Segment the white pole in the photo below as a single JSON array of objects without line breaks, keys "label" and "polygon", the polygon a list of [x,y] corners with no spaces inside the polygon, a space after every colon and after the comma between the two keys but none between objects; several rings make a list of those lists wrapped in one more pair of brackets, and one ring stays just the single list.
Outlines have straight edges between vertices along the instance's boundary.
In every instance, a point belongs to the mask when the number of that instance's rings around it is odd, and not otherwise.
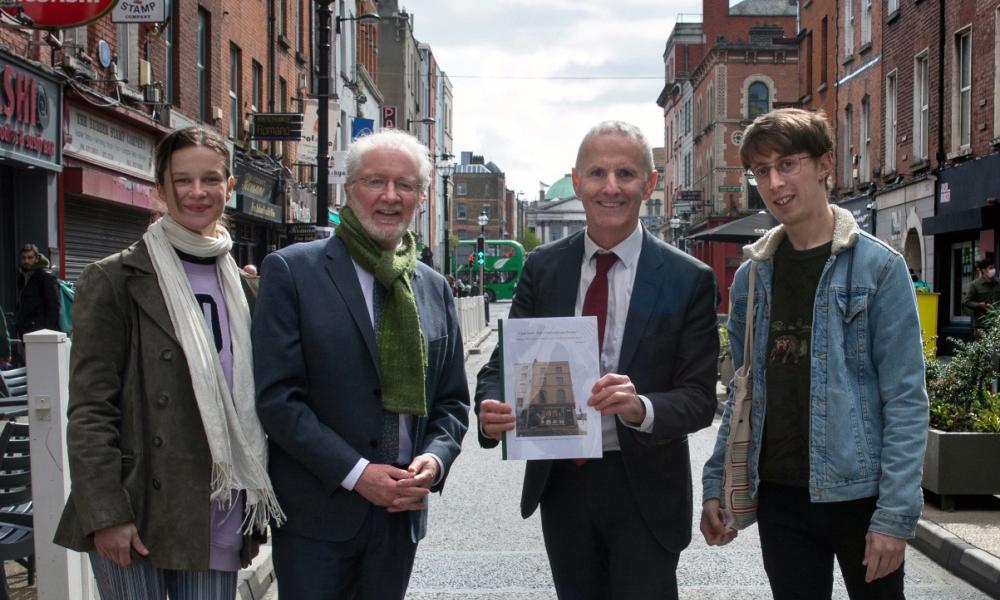
[{"label": "white pole", "polygon": [[87,556],[55,545],[52,541],[70,490],[70,481],[65,437],[68,397],[70,340],[63,332],[43,330],[24,335],[27,360],[29,421],[37,592],[37,600],[95,600],[99,597],[92,589],[90,568]]}]

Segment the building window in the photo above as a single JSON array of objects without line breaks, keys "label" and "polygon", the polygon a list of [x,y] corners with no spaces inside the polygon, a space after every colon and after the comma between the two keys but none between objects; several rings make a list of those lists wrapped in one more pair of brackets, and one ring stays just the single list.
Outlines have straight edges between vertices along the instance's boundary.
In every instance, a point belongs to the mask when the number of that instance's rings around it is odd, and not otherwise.
[{"label": "building window", "polygon": [[914,64],[914,91],[913,95],[914,105],[914,111],[913,152],[915,160],[926,160],[928,156],[929,114],[929,82],[928,55],[926,51],[916,57]]},{"label": "building window", "polygon": [[861,110],[861,118],[859,132],[859,147],[860,153],[859,178],[862,183],[867,183],[870,179],[870,144],[871,140],[870,129],[870,98],[866,96],[862,101]]},{"label": "building window", "polygon": [[304,53],[305,43],[306,22],[305,22],[303,6],[303,0],[293,0],[295,7],[296,30],[297,42],[296,48],[299,53]]},{"label": "building window", "polygon": [[139,87],[138,72],[138,24],[119,23],[116,28],[117,42],[117,78],[133,87]]},{"label": "building window", "polygon": [[467,208],[466,204],[456,204],[456,220],[467,220]]},{"label": "building window", "polygon": [[711,126],[715,121],[715,102],[713,85],[708,86],[707,101],[706,126]]},{"label": "building window", "polygon": [[685,189],[690,189],[692,172],[691,167],[691,153],[685,153],[684,160],[683,185]]},{"label": "building window", "polygon": [[[262,107],[263,81],[262,66],[256,61],[252,59],[251,66],[251,113],[254,114],[261,111]],[[251,147],[255,149],[259,146],[257,140],[251,140]]]},{"label": "building window", "polygon": [[758,81],[751,84],[748,89],[748,113],[747,117],[751,120],[769,111],[769,88],[764,82]]},{"label": "building window", "polygon": [[954,74],[953,105],[960,108],[952,111],[953,127],[953,147],[958,148],[964,148],[969,146],[971,142],[971,89],[972,85],[971,48],[972,41],[971,28],[956,35],[955,44],[955,58],[954,63],[956,67]]},{"label": "building window", "polygon": [[210,120],[210,78],[209,59],[211,50],[210,45],[210,13],[203,8],[198,8],[197,46],[197,62],[196,66],[197,80],[198,113],[200,120],[206,122]]},{"label": "building window", "polygon": [[828,17],[824,16],[822,19],[821,30],[821,62],[820,85],[826,85],[828,80],[828,50],[829,46],[828,41]]},{"label": "building window", "polygon": [[550,229],[550,241],[554,241],[563,238],[563,228],[561,224],[557,225],[555,224],[551,224],[549,229]]},{"label": "building window", "polygon": [[872,40],[872,28],[871,24],[872,10],[872,0],[861,0],[862,11],[861,26],[861,44],[863,45],[870,44]]},{"label": "building window", "polygon": [[853,0],[845,0],[844,5],[844,48],[845,58],[850,57],[854,52],[854,48],[853,29],[854,25]]},{"label": "building window", "polygon": [[685,134],[691,134],[691,103],[690,99],[684,102],[683,112],[684,126]]},{"label": "building window", "polygon": [[979,255],[978,240],[954,243],[951,247],[951,278],[950,319],[952,323],[969,323],[971,319],[964,306],[963,300],[965,291],[971,283],[975,276],[974,263]]},{"label": "building window", "polygon": [[843,188],[850,188],[852,185],[852,172],[855,165],[853,159],[854,151],[852,139],[853,117],[851,105],[845,108],[843,141],[844,155]]},{"label": "building window", "polygon": [[235,139],[240,137],[241,116],[240,87],[241,49],[237,46],[231,43],[230,48],[230,85],[229,96],[230,100],[229,123],[229,139]]},{"label": "building window", "polygon": [[887,13],[890,15],[899,9],[899,4],[898,0],[887,0]]},{"label": "building window", "polygon": [[278,27],[279,34],[287,37],[286,8],[286,0],[276,0],[275,14]]},{"label": "building window", "polygon": [[175,64],[174,49],[176,45],[176,29],[174,26],[174,0],[167,0],[166,5],[167,23],[164,31],[165,59],[164,67],[165,75],[164,93],[165,95],[164,102],[168,104],[173,104],[175,100]]},{"label": "building window", "polygon": [[897,74],[894,70],[886,79],[886,86],[884,102],[885,106],[885,168],[886,172],[896,172],[896,150],[897,128]]},{"label": "building window", "polygon": [[805,76],[805,86],[806,94],[812,94],[814,90],[813,83],[813,64],[815,59],[814,55],[813,36],[813,32],[811,31],[806,34],[806,53]]},{"label": "building window", "polygon": [[463,196],[467,195],[467,187],[466,182],[455,182],[455,192],[456,196]]}]

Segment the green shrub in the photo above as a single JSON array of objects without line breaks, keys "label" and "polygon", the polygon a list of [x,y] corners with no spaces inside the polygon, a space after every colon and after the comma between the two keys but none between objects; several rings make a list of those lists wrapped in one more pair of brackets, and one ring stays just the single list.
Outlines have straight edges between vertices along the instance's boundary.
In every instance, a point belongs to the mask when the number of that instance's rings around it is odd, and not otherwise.
[{"label": "green shrub", "polygon": [[930,426],[945,431],[1000,431],[1000,394],[991,393],[990,388],[998,375],[993,366],[994,356],[1000,355],[1000,309],[991,309],[986,318],[986,325],[979,336],[968,342],[953,340],[956,350],[950,362],[939,362],[932,351],[925,353],[927,390],[930,402]]}]

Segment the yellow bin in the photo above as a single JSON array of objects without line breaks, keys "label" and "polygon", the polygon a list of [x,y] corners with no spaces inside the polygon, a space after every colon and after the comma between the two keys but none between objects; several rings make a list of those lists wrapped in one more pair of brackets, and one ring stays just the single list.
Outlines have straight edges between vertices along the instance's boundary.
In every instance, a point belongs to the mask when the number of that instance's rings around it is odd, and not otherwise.
[{"label": "yellow bin", "polygon": [[918,314],[921,330],[921,338],[923,341],[925,353],[935,348],[936,344],[938,315],[939,293],[923,292],[917,291],[916,296]]}]

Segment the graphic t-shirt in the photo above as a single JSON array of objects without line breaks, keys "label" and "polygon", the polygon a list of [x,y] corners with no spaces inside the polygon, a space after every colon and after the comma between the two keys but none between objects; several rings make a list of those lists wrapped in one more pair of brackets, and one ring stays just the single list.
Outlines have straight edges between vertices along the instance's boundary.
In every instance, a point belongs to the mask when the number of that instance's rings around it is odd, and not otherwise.
[{"label": "graphic t-shirt", "polygon": [[[215,258],[203,259],[178,252],[182,266],[188,278],[198,306],[207,324],[210,337],[219,355],[222,369],[231,394],[233,385],[233,359],[227,309],[219,281]],[[209,569],[221,571],[237,571],[240,567],[240,551],[242,544],[242,535],[240,531],[244,515],[242,493],[234,493],[231,506],[224,508],[215,503],[211,504],[210,554]]]},{"label": "graphic t-shirt", "polygon": [[796,251],[786,237],[781,243],[773,259],[774,271],[766,363],[766,398],[765,421],[759,471],[761,480],[786,485],[807,487],[809,479],[810,356],[813,310],[817,286],[824,266],[831,254],[831,243],[803,251]]}]

